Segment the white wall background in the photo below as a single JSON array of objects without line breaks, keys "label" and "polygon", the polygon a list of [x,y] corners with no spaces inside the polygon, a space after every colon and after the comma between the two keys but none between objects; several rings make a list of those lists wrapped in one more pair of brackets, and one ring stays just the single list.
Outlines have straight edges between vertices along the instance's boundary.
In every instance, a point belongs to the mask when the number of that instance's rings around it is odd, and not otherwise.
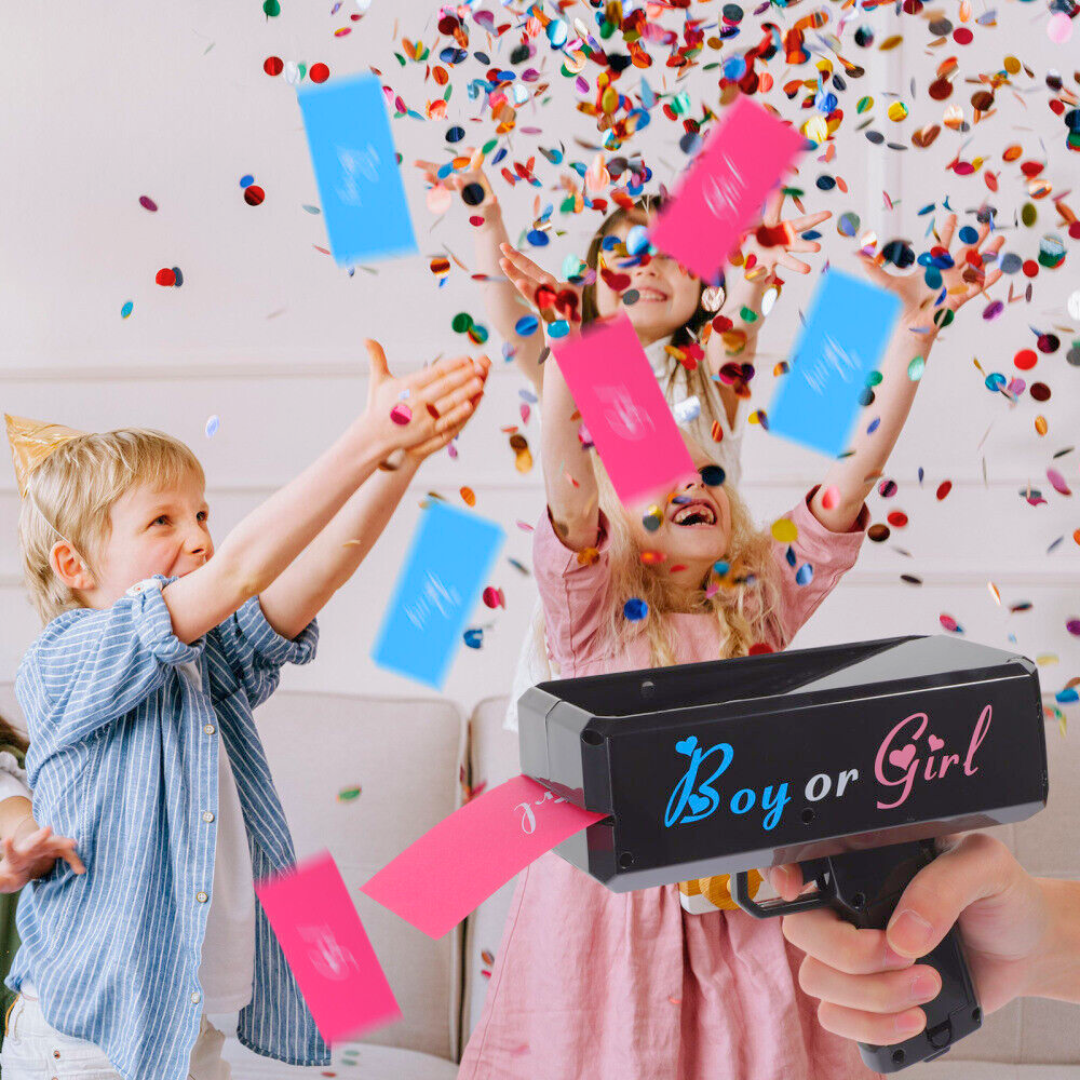
[{"label": "white wall background", "polygon": [[[317,456],[364,406],[364,336],[379,337],[398,371],[468,345],[449,326],[458,310],[486,323],[478,286],[457,266],[439,290],[425,256],[379,264],[350,278],[312,245],[326,246],[323,222],[301,208],[318,200],[293,89],[261,71],[265,56],[330,64],[332,77],[376,67],[414,109],[441,94],[416,63],[403,70],[391,54],[403,35],[437,48],[434,4],[421,0],[376,0],[360,23],[347,22],[352,6],[284,0],[281,18],[265,20],[259,0],[173,5],[97,0],[73,6],[4,5],[0,28],[0,409],[97,431],[128,424],[161,427],[190,443],[205,465],[214,532],[219,541],[240,518]],[[1064,267],[1038,274],[1031,303],[1011,303],[1002,319],[984,323],[978,302],[939,341],[890,469],[899,494],[869,501],[875,522],[895,506],[911,518],[885,545],[866,543],[858,565],[798,638],[798,645],[940,630],[939,614],[953,615],[970,638],[1044,657],[1043,690],[1055,690],[1080,671],[1080,643],[1064,627],[1080,610],[1080,513],[1045,478],[1051,463],[1080,488],[1080,451],[1051,458],[1080,439],[1079,372],[1064,357],[1080,330],[1066,315],[1065,298],[1080,285],[1080,245],[1073,241]],[[882,237],[905,236],[920,250],[928,218],[915,211],[948,195],[961,212],[991,198],[1007,231],[1006,249],[1031,259],[1058,221],[1047,199],[1034,228],[1013,227],[1014,213],[1026,198],[1018,164],[1002,164],[1001,151],[1012,141],[1046,165],[1056,193],[1080,186],[1080,158],[1065,151],[1063,123],[1049,111],[1043,76],[1050,66],[1071,73],[1077,47],[1048,42],[1045,5],[1008,3],[970,46],[935,45],[924,20],[873,13],[878,42],[862,51],[844,34],[845,54],[868,70],[841,99],[846,116],[833,163],[803,163],[808,210],[854,211]],[[476,511],[504,523],[509,537],[491,582],[506,589],[507,611],[479,609],[474,624],[491,624],[480,652],[462,648],[444,692],[467,709],[482,696],[506,691],[535,590],[505,557],[530,563],[530,541],[515,521],[535,521],[543,505],[539,467],[521,476],[501,428],[516,423],[523,380],[498,359],[484,406],[462,439],[459,459],[433,458],[367,563],[325,611],[319,661],[286,675],[286,686],[348,692],[415,695],[417,687],[372,665],[368,654],[427,489],[455,499],[463,483],[476,491]],[[393,123],[423,256],[451,251],[472,267],[470,228],[460,204],[441,222],[429,215],[414,157],[444,158],[446,129],[460,121],[478,145],[493,134],[494,123],[466,98],[465,83],[487,68],[472,59],[457,72],[447,121]],[[909,146],[912,130],[941,119],[942,105],[927,98],[928,73],[949,54],[962,63],[953,98],[971,123],[970,79],[998,69],[1011,52],[1036,71],[998,92],[998,112],[964,134],[945,130],[929,151],[872,147],[855,129],[855,101],[872,94],[876,129]],[[784,511],[825,473],[826,459],[750,427],[745,442],[745,493],[764,522]],[[39,625],[21,590],[16,535],[18,501],[13,474],[0,467],[0,675],[9,679]],[[551,79],[548,104],[523,107],[518,122],[544,133],[511,135],[509,164],[563,141],[569,159],[591,160],[570,138],[598,141],[593,121],[575,111],[576,92],[542,45],[535,62]],[[973,361],[1012,377],[1014,352],[1035,343],[1029,326],[1057,330],[1064,346],[1024,377],[1047,382],[1054,396],[1040,407],[1025,393],[1015,405],[987,391]],[[763,332],[753,407],[769,406],[773,364],[788,350],[812,281],[794,281]],[[493,179],[513,230],[531,222],[534,198],[549,202],[559,172],[537,155],[543,190]],[[659,115],[635,146],[669,185],[683,161],[676,126]],[[565,219],[555,210],[557,236],[541,260],[556,271],[567,251],[582,254],[598,216]],[[814,68],[786,68],[779,56],[768,65],[778,85],[768,97],[788,118],[806,117],[778,88]],[[685,82],[695,102],[717,103],[715,74],[696,69]],[[961,178],[944,168],[963,146],[965,158],[985,156],[983,171]],[[237,181],[247,172],[267,191],[264,205],[247,207]],[[835,217],[826,227],[826,254],[840,264],[853,244],[835,234]],[[175,265],[185,272],[181,290],[157,287],[154,272]],[[912,115],[899,125],[883,117],[891,95],[902,95]],[[844,177],[850,193],[815,189],[820,171]],[[674,86],[671,70],[656,66],[646,75],[655,90]],[[806,4],[769,14],[784,27],[810,12]],[[876,51],[892,26],[906,35],[901,50]],[[1019,494],[1028,484],[1041,489],[1047,504],[1030,507]],[[983,184],[987,168],[1001,175],[996,197]],[[491,57],[505,66],[510,45],[504,38]],[[718,4],[695,4],[695,13],[715,19]],[[933,493],[946,478],[954,488],[943,503]],[[138,206],[145,193],[161,207],[154,215]],[[756,44],[756,28],[725,51]],[[221,430],[209,440],[203,428],[214,413]],[[1030,600],[1032,610],[1010,615],[1008,604]],[[1033,427],[1040,412],[1050,423],[1045,439]],[[921,588],[900,581],[903,571],[923,578]],[[523,430],[537,450],[536,418]],[[471,48],[489,47],[475,27]],[[957,23],[957,4],[941,8]]]}]

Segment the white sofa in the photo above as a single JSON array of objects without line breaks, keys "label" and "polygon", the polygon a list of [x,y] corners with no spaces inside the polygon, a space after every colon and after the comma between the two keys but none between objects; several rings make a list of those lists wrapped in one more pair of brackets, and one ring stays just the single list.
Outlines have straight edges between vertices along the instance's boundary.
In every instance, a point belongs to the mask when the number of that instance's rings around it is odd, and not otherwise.
[{"label": "white sofa", "polygon": [[[282,690],[257,712],[257,719],[300,858],[327,847],[336,859],[403,1011],[403,1020],[359,1042],[336,1046],[331,1070],[294,1068],[255,1055],[230,1038],[226,1052],[236,1080],[275,1080],[301,1076],[350,1075],[365,1080],[447,1080],[455,1076],[460,1050],[479,1017],[487,984],[482,953],[497,953],[513,883],[498,891],[456,931],[436,943],[361,894],[358,889],[376,870],[462,803],[462,773],[472,784],[493,786],[518,773],[516,737],[501,728],[505,697],[483,700],[468,719],[448,700],[369,698]],[[986,1018],[983,1028],[937,1061],[915,1067],[917,1080],[1080,1080],[1080,1006],[1026,998]],[[1051,774],[1049,808],[1023,824],[994,829],[1033,874],[1080,879],[1080,733],[1074,728],[1064,739],[1055,721],[1046,725]],[[0,711],[18,717],[10,685],[0,684]],[[340,790],[361,786],[359,799],[338,801]]]}]

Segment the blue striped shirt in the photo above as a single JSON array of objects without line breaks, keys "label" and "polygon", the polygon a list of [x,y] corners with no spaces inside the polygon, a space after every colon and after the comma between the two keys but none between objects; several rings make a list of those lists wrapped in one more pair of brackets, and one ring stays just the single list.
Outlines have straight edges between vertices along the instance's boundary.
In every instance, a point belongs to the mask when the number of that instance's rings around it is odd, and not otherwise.
[{"label": "blue striped shirt", "polygon": [[[314,657],[319,633],[314,619],[292,642],[274,632],[254,596],[225,621],[189,645],[176,638],[161,589],[175,579],[159,574],[135,586],[109,608],[65,611],[47,625],[21,660],[15,689],[28,721],[30,740],[27,767],[37,819],[75,840],[88,873],[77,876],[65,861],[23,890],[16,921],[22,943],[5,983],[16,992],[25,978],[37,987],[46,1021],[62,1033],[99,1045],[125,1080],[185,1080],[202,1013],[198,975],[213,877],[216,842],[219,736],[224,739],[239,793],[256,881],[294,866],[294,847],[251,712],[277,688],[283,662],[307,663]],[[330,1057],[260,904],[256,905],[253,999],[239,1014],[238,1038],[256,1052],[295,1065],[327,1065]],[[202,690],[175,665],[195,661],[202,676]]]}]

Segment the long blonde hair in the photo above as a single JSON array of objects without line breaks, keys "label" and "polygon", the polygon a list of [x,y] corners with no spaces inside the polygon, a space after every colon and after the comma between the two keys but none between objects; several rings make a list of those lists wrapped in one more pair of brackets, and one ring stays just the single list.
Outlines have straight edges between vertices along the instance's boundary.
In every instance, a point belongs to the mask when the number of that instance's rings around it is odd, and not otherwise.
[{"label": "long blonde hair", "polygon": [[[599,504],[608,522],[610,581],[602,623],[606,637],[604,653],[614,656],[639,636],[647,637],[651,667],[670,666],[677,662],[669,615],[678,611],[712,615],[717,621],[720,644],[716,657],[700,656],[696,660],[722,659],[748,655],[751,645],[764,641],[775,647],[783,645],[779,570],[772,552],[773,539],[770,531],[757,527],[744,500],[730,484],[724,488],[730,506],[731,534],[723,560],[731,567],[712,596],[706,597],[706,584],[688,599],[685,590],[674,590],[663,575],[642,562],[642,550],[631,529],[629,512],[621,503],[598,455],[592,454],[599,495]],[[640,621],[629,621],[624,614],[625,601],[636,596],[648,605],[648,615]]]}]

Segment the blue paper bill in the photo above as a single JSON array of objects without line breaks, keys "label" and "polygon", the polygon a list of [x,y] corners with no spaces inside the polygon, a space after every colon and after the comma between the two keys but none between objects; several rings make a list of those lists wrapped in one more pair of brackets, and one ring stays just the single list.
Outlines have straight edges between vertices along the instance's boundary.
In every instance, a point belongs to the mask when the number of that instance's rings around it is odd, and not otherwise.
[{"label": "blue paper bill", "polygon": [[895,294],[833,268],[826,271],[812,301],[806,324],[793,351],[789,372],[781,378],[767,413],[768,431],[834,457],[846,449],[861,406],[860,399],[866,387],[867,376],[877,368],[893,334],[903,304]]},{"label": "blue paper bill", "polygon": [[371,656],[379,666],[441,690],[456,649],[463,643],[462,631],[488,576],[506,535],[500,525],[476,515],[434,501],[422,515]]},{"label": "blue paper bill", "polygon": [[373,75],[363,75],[297,91],[332,254],[339,266],[351,266],[363,261],[416,253],[417,247],[379,78]]}]

